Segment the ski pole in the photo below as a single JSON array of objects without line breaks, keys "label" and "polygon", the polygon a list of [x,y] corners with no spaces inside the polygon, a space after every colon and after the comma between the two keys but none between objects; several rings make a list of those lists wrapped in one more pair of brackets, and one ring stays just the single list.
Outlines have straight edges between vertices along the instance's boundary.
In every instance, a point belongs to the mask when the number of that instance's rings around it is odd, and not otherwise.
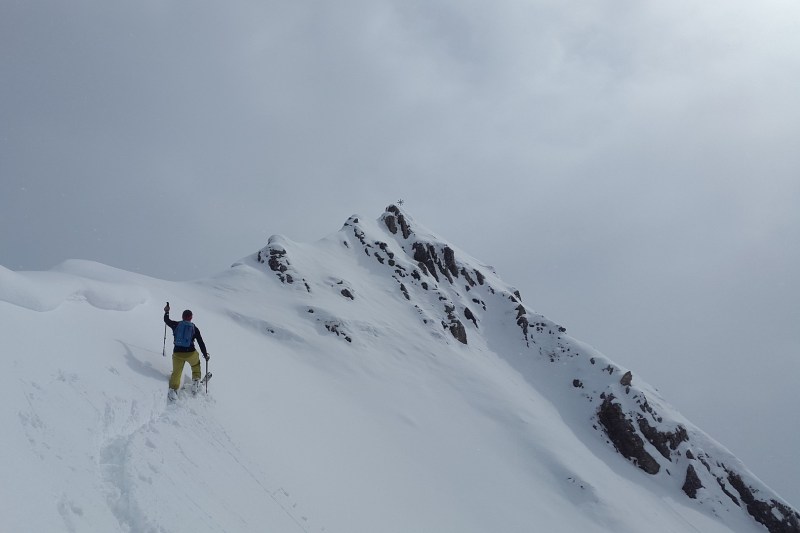
[{"label": "ski pole", "polygon": [[[166,343],[167,329],[167,325],[165,322],[164,327],[164,342],[162,352],[162,356],[165,357],[166,355]],[[169,308],[169,303],[167,300],[166,305],[166,307]]]},{"label": "ski pole", "polygon": [[208,390],[208,380],[209,382],[208,375],[208,368],[209,360],[207,354],[205,359],[206,363],[206,370],[205,377],[206,375],[205,384],[205,392],[207,396]]}]

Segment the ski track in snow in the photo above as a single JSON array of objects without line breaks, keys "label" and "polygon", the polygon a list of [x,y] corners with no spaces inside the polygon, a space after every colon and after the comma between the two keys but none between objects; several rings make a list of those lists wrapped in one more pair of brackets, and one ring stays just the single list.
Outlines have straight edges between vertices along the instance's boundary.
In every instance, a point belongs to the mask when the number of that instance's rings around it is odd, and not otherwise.
[{"label": "ski track in snow", "polygon": [[[290,527],[284,531],[325,531],[325,527],[316,527],[282,486],[272,486],[256,464],[247,460],[221,424],[215,418],[213,396],[200,393],[195,397],[183,388],[176,403],[167,403],[163,386],[139,399],[126,400],[120,397],[106,397],[104,405],[88,397],[78,374],[57,369],[46,384],[17,378],[27,406],[18,412],[18,420],[31,452],[42,462],[53,462],[67,471],[86,468],[49,443],[63,442],[64,431],[77,435],[96,433],[95,469],[99,492],[122,532],[139,533],[169,533],[182,530],[216,532],[231,531],[230,522],[220,524],[215,519],[213,500],[228,512],[219,515],[229,517],[231,511],[236,512],[236,502],[227,500],[226,491],[214,488],[214,478],[222,471],[235,485],[250,492],[252,501],[241,507],[248,516],[240,516],[241,531],[256,530],[260,508],[274,506],[273,514],[282,513]],[[92,519],[79,500],[91,497],[86,494],[75,494],[65,487],[54,503],[66,532],[86,531]],[[66,401],[79,411],[90,413],[97,423],[90,431],[60,426],[49,406]],[[189,528],[185,522],[186,508],[194,519]],[[210,465],[203,459],[213,457],[216,464]],[[183,506],[182,512],[173,512],[174,505]],[[120,375],[113,366],[107,369],[113,375]],[[176,522],[182,515],[184,522]]]},{"label": "ski track in snow", "polygon": [[[241,453],[221,425],[215,422],[208,408],[214,404],[213,396],[202,393],[193,398],[184,387],[177,402],[164,404],[160,409],[158,399],[153,400],[155,406],[148,416],[140,417],[138,404],[134,401],[130,409],[130,419],[123,424],[127,431],[115,434],[116,418],[113,410],[107,409],[104,425],[107,436],[99,447],[98,464],[104,484],[108,504],[123,532],[166,533],[174,531],[172,524],[162,525],[159,513],[153,516],[154,500],[154,485],[156,478],[175,472],[175,463],[165,468],[166,461],[180,464],[178,471],[185,475],[184,479],[167,478],[172,491],[184,493],[181,505],[187,506],[203,527],[192,531],[230,531],[215,521],[214,514],[206,511],[206,503],[194,497],[198,489],[192,472],[204,472],[208,465],[203,462],[203,455],[194,449],[200,439],[214,452],[206,455],[219,459],[223,456],[229,460],[223,465],[215,465],[214,470],[224,469],[239,480],[248,479],[252,488],[279,508],[295,526],[296,531],[310,532],[309,517],[298,513],[297,504],[291,501],[289,493],[281,487],[270,488],[257,466],[240,458]],[[69,530],[69,504],[58,504],[64,508],[65,522]],[[246,529],[249,523],[242,521],[242,527]],[[169,454],[164,446],[172,446]]]}]

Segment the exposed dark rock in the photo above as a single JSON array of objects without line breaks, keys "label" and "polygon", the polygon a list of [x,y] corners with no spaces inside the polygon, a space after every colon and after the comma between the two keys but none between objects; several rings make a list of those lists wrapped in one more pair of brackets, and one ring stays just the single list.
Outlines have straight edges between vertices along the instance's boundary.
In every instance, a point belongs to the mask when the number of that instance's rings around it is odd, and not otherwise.
[{"label": "exposed dark rock", "polygon": [[699,455],[698,459],[705,467],[710,474],[711,472],[711,466],[703,455]]},{"label": "exposed dark rock", "polygon": [[528,334],[529,328],[529,322],[527,316],[519,316],[516,321],[517,325],[521,328],[524,335],[526,339],[526,345],[527,343]]},{"label": "exposed dark rock", "polygon": [[[366,244],[365,234],[360,228],[353,226],[354,237],[355,236],[360,241],[362,245],[368,246],[367,242]],[[357,223],[357,219],[354,221]],[[368,252],[367,255],[369,255]]]},{"label": "exposed dark rock", "polygon": [[631,371],[627,371],[623,376],[620,381],[620,384],[627,387],[631,385],[632,379],[632,373]]},{"label": "exposed dark rock", "polygon": [[695,459],[695,457],[691,450],[686,450],[686,455],[687,459]]},{"label": "exposed dark rock", "polygon": [[408,291],[405,285],[401,283],[400,286],[400,288],[406,299],[410,301],[410,299],[411,299]]},{"label": "exposed dark rock", "polygon": [[343,296],[352,300],[354,300],[354,296],[353,295],[349,289],[346,288],[341,290],[341,293]]},{"label": "exposed dark rock", "polygon": [[736,505],[742,507],[737,497],[731,493],[728,489],[724,480],[722,477],[717,477],[717,482],[719,486],[725,495],[729,497]]},{"label": "exposed dark rock", "polygon": [[475,271],[476,277],[480,285],[484,285],[485,279],[485,277],[480,271],[476,270]]},{"label": "exposed dark rock", "polygon": [[[427,247],[421,243],[417,242],[412,245],[414,252],[414,260],[418,261],[420,265],[426,267],[427,273],[435,278],[438,283],[439,280],[434,259],[435,255],[435,251],[431,245]],[[424,268],[422,272],[426,272]]]},{"label": "exposed dark rock", "polygon": [[619,453],[636,464],[641,469],[650,474],[659,473],[660,465],[644,448],[644,441],[637,433],[631,420],[626,417],[620,405],[613,402],[613,396],[607,396],[599,408],[597,413],[598,419],[613,444]]},{"label": "exposed dark rock", "polygon": [[[287,252],[279,245],[269,245],[269,257],[266,262],[270,269],[275,272],[282,283],[292,284],[295,280],[294,276],[288,270],[293,270],[287,256]],[[310,293],[311,289],[307,282],[303,279],[306,290]],[[264,257],[260,256],[263,262]]]},{"label": "exposed dark rock", "polygon": [[389,251],[388,244],[385,242],[379,241],[375,241],[375,245],[379,247],[381,251],[383,251],[390,258],[388,259],[393,259],[395,255],[390,249]]},{"label": "exposed dark rock", "polygon": [[447,269],[452,276],[457,278],[459,273],[457,266],[455,262],[455,254],[453,250],[449,247],[445,245],[443,252],[445,265]]},{"label": "exposed dark rock", "polygon": [[[466,330],[464,326],[455,314],[455,305],[445,304],[445,312],[450,322],[449,323],[442,322],[443,327],[450,330],[451,334],[460,342],[467,345],[467,337]],[[440,300],[448,300],[441,296],[440,296]]]},{"label": "exposed dark rock", "polygon": [[469,274],[470,273],[466,270],[467,269],[462,267],[460,271],[460,274],[466,279],[469,284],[470,287],[475,287],[476,283]]},{"label": "exposed dark rock", "polygon": [[463,344],[467,345],[467,340],[466,329],[460,321],[456,319],[449,324],[449,329],[454,338]]},{"label": "exposed dark rock", "polygon": [[755,520],[762,524],[772,533],[800,533],[800,515],[793,509],[779,501],[772,499],[767,502],[757,499],[752,489],[744,482],[739,474],[728,471],[728,481],[736,490],[745,504],[748,512]]},{"label": "exposed dark rock", "polygon": [[529,345],[528,341],[529,321],[526,315],[527,311],[525,307],[520,303],[516,308],[517,313],[516,320],[517,325],[521,328],[527,344]]},{"label": "exposed dark rock", "polygon": [[670,450],[676,450],[679,445],[689,439],[686,429],[680,425],[672,432],[668,432],[660,431],[649,424],[645,418],[639,415],[638,421],[638,425],[641,432],[650,443],[667,459],[671,460],[671,455]]},{"label": "exposed dark rock", "polygon": [[[439,282],[439,274],[443,275],[453,284],[453,275],[458,276],[458,271],[455,264],[454,253],[449,247],[445,246],[443,253],[445,257],[444,263],[440,258],[435,246],[429,243],[425,244],[416,241],[412,246],[414,253],[413,257],[421,265],[425,265],[428,274],[433,276]],[[450,259],[450,264],[446,264],[448,256]]]},{"label": "exposed dark rock", "polygon": [[411,229],[404,216],[401,213],[398,218],[398,221],[401,227],[401,230],[404,238],[408,239],[411,234]]},{"label": "exposed dark rock", "polygon": [[[408,223],[403,214],[398,207],[394,205],[389,205],[386,209],[387,212],[393,213],[396,217],[399,224],[404,238],[408,239],[411,233],[411,229]],[[395,231],[391,232],[395,234]]]},{"label": "exposed dark rock", "polygon": [[269,252],[270,256],[268,261],[268,265],[272,271],[283,273],[288,269],[288,260],[286,260],[286,251],[282,249],[274,248],[270,248]]},{"label": "exposed dark rock", "polygon": [[465,307],[464,311],[464,315],[467,319],[472,321],[477,329],[478,326],[476,318],[470,309]]},{"label": "exposed dark rock", "polygon": [[572,383],[574,388],[584,388],[584,386],[581,380],[577,379],[574,379]]},{"label": "exposed dark rock", "polygon": [[352,338],[350,336],[340,329],[342,325],[337,322],[325,322],[325,328],[330,332],[334,333],[338,336],[342,336],[348,342],[352,342]]},{"label": "exposed dark rock", "polygon": [[690,464],[687,468],[685,481],[682,487],[683,492],[692,499],[696,499],[697,495],[697,491],[703,487],[702,483],[699,478],[693,466]]},{"label": "exposed dark rock", "polygon": [[439,258],[434,247],[429,244],[430,252],[440,272],[447,278],[450,283],[453,283],[453,277],[449,269],[445,265]]},{"label": "exposed dark rock", "polygon": [[389,230],[393,234],[397,234],[398,229],[395,216],[391,215],[384,216],[384,222]]}]

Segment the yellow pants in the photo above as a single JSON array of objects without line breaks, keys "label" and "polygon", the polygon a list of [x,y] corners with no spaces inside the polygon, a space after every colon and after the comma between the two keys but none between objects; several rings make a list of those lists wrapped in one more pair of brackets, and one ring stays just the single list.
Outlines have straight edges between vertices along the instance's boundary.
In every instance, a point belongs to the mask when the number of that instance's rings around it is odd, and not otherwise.
[{"label": "yellow pants", "polygon": [[196,350],[192,352],[176,352],[172,353],[173,369],[169,382],[169,388],[177,390],[180,386],[182,374],[185,363],[189,362],[192,372],[192,380],[199,380],[201,377],[201,366],[199,354]]}]

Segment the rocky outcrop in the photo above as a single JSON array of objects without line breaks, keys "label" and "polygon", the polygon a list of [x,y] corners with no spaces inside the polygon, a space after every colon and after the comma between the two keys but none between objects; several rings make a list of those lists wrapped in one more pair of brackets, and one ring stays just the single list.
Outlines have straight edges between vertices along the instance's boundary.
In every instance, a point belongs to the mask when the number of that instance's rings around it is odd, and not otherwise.
[{"label": "rocky outcrop", "polygon": [[649,424],[645,417],[638,415],[638,426],[641,432],[650,444],[654,446],[665,459],[671,460],[671,451],[675,451],[682,442],[688,441],[688,435],[686,429],[680,425],[673,431],[660,431]]},{"label": "rocky outcrop", "polygon": [[[282,282],[290,284],[294,282],[292,275],[288,273],[289,267],[289,263],[286,252],[283,248],[275,246],[268,248],[268,255],[267,264],[271,270],[277,273]],[[262,256],[262,252],[259,252],[259,259]]]},{"label": "rocky outcrop", "polygon": [[443,274],[452,284],[453,278],[450,272],[441,261],[434,245],[429,243],[414,242],[412,246],[414,253],[413,257],[420,265],[425,267],[425,270],[438,281],[440,282],[439,273]]},{"label": "rocky outcrop", "polygon": [[280,243],[281,239],[278,235],[270,238],[267,247],[259,251],[256,256],[256,260],[260,263],[268,266],[270,270],[274,272],[282,283],[291,284],[298,280],[301,280],[306,290],[310,293],[311,289],[307,281],[299,275],[290,262],[285,247]]},{"label": "rocky outcrop", "polygon": [[468,343],[466,330],[463,324],[455,314],[455,306],[451,305],[445,305],[445,311],[449,320],[448,323],[443,322],[443,327],[449,330],[455,339],[465,345]]},{"label": "rocky outcrop", "polygon": [[327,321],[324,325],[327,331],[335,334],[335,335],[343,337],[347,342],[352,342],[352,337],[344,331],[341,323],[337,321]]},{"label": "rocky outcrop", "polygon": [[466,319],[472,321],[475,327],[477,328],[478,326],[477,319],[472,311],[467,307],[465,307],[464,310],[464,315]]},{"label": "rocky outcrop", "polygon": [[386,208],[386,213],[383,218],[384,222],[391,233],[397,234],[399,224],[399,229],[404,239],[408,239],[411,235],[411,230],[410,226],[401,210],[395,205],[391,205]]},{"label": "rocky outcrop", "polygon": [[639,435],[630,419],[626,416],[620,404],[613,401],[613,396],[607,396],[598,410],[597,417],[605,432],[619,453],[636,464],[641,469],[650,474],[657,474],[660,469],[659,463],[645,450],[644,441]]},{"label": "rocky outcrop", "polygon": [[523,335],[525,339],[526,345],[530,345],[528,338],[529,332],[529,328],[530,324],[527,316],[527,312],[525,308],[521,303],[516,308],[517,315],[516,316],[516,324],[522,329]]},{"label": "rocky outcrop", "polygon": [[[743,508],[755,520],[766,527],[772,533],[800,533],[800,514],[784,503],[773,497],[765,497],[762,493],[766,488],[755,487],[745,480],[749,478],[703,451],[691,451],[699,445],[693,441],[687,429],[681,424],[670,423],[659,414],[642,391],[632,389],[631,372],[626,372],[618,385],[623,387],[622,398],[618,399],[612,394],[601,393],[602,402],[596,411],[596,417],[603,431],[618,452],[648,474],[657,475],[664,471],[670,476],[669,470],[660,465],[685,465],[685,479],[681,489],[689,498],[698,499],[702,488],[714,503],[726,498],[735,505]],[[660,463],[646,450],[649,443],[668,463]],[[605,369],[612,375],[620,371],[614,365],[608,365]],[[582,388],[583,383],[574,379],[573,387]],[[715,496],[710,496],[712,490],[717,491]],[[704,475],[708,485],[703,483]]]},{"label": "rocky outcrop", "polygon": [[757,498],[758,491],[753,489],[745,483],[740,475],[735,472],[728,472],[727,480],[737,491],[746,507],[747,512],[757,521],[763,525],[772,533],[800,533],[800,515],[793,509],[785,504],[774,499],[768,499],[764,500]]},{"label": "rocky outcrop", "polygon": [[687,468],[685,481],[682,487],[683,492],[692,499],[696,499],[698,490],[703,488],[702,482],[700,480],[693,465],[689,464]]}]

